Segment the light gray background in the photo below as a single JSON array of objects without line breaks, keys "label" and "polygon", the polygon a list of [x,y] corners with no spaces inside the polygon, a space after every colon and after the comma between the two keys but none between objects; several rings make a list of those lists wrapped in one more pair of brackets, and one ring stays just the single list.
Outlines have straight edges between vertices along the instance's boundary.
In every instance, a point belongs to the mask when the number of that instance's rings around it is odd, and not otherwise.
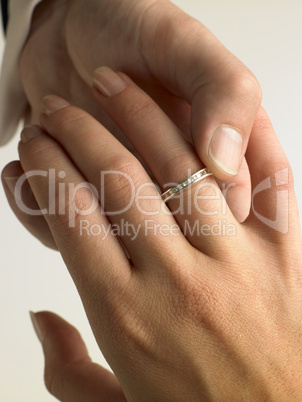
[{"label": "light gray background", "polygon": [[[45,402],[55,400],[47,392],[43,384],[43,359],[40,346],[31,326],[28,311],[47,309],[57,312],[79,328],[95,361],[104,362],[95,342],[75,288],[58,253],[48,250],[26,232],[11,212],[1,187],[0,192],[0,267],[1,271],[0,292],[1,341],[0,346],[0,400],[4,402]],[[301,146],[302,78],[302,0],[260,0],[247,1],[241,0],[178,0],[174,2],[209,27],[223,43],[247,65],[254,72],[263,88],[263,104],[269,113],[281,142],[293,167],[298,203],[301,209],[302,179],[300,174],[302,166]],[[0,149],[0,168],[10,161],[18,158],[16,149],[19,133],[9,145]],[[0,51],[4,43],[0,42]]]}]

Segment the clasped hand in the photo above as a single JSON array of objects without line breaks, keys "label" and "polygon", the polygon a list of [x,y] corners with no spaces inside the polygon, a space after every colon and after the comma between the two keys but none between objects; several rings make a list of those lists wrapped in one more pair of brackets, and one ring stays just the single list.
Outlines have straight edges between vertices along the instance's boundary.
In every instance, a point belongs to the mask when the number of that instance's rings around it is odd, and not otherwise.
[{"label": "clasped hand", "polygon": [[[34,124],[23,131],[19,148],[20,162],[13,162],[4,169],[3,176],[29,176],[22,184],[22,199],[31,210],[44,211],[44,215],[32,216],[24,212],[4,183],[9,202],[20,221],[45,244],[60,251],[80,294],[96,339],[114,374],[91,362],[84,344],[76,329],[53,313],[41,312],[32,316],[45,356],[45,381],[50,392],[63,401],[170,401],[299,400],[302,394],[301,293],[301,239],[291,169],[264,110],[260,108],[261,90],[253,74],[202,25],[166,0],[76,0],[72,1],[44,0],[37,7],[33,17],[31,30],[22,53],[20,67],[23,86],[29,104],[28,123]],[[159,193],[204,167],[203,163],[215,174],[190,187],[165,205]],[[49,172],[55,170],[55,197],[49,206]],[[129,74],[116,73],[109,69],[99,69],[92,79],[91,72],[101,64]],[[238,140],[237,145],[225,145],[226,137]],[[41,111],[41,98],[50,92],[61,96],[45,97]],[[219,136],[221,126],[230,130]],[[225,182],[226,193],[217,178]]]},{"label": "clasped hand", "polygon": [[[49,96],[44,99],[40,117],[41,125],[24,128],[19,147],[20,159],[24,172],[56,168],[58,184],[67,189],[63,198],[58,190],[53,204],[63,206],[59,212],[44,214],[49,229],[78,289],[97,342],[113,370],[113,375],[91,362],[80,336],[74,328],[52,313],[42,312],[35,315],[34,321],[43,346],[46,360],[46,383],[50,391],[62,401],[90,400],[167,401],[298,400],[302,393],[301,242],[291,169],[265,112],[261,109],[256,118],[246,155],[253,189],[264,180],[271,180],[272,187],[255,195],[254,206],[245,223],[239,223],[226,204],[214,177],[208,177],[181,193],[184,197],[171,199],[166,206],[162,201],[154,180],[163,192],[166,183],[176,183],[187,177],[188,166],[194,172],[204,168],[193,147],[185,140],[180,130],[150,97],[124,74],[103,67],[95,72],[93,93],[98,104],[123,131],[149,169],[150,176],[136,157],[128,150],[101,124],[86,112],[57,96]],[[117,234],[109,231],[105,238],[80,230],[83,218],[90,225],[121,227],[124,221],[136,227],[151,219],[146,211],[153,213],[152,220],[156,225],[175,228],[171,233],[159,231],[139,232],[135,239],[122,232]],[[48,208],[48,183],[45,177],[33,175],[28,180],[40,210]],[[185,232],[186,225],[214,226],[220,219],[233,228],[232,235],[226,234]],[[286,191],[288,203],[282,204],[287,210],[276,228],[258,219],[263,216],[272,221],[277,211],[278,190]],[[129,203],[134,186],[134,193],[143,188],[140,209],[136,202]],[[109,175],[101,184],[100,172],[123,172],[132,179],[131,183],[122,175]],[[82,215],[90,208],[95,192],[102,200],[90,214]],[[92,187],[78,186],[89,182]],[[266,156],[269,147],[270,159]]]}]

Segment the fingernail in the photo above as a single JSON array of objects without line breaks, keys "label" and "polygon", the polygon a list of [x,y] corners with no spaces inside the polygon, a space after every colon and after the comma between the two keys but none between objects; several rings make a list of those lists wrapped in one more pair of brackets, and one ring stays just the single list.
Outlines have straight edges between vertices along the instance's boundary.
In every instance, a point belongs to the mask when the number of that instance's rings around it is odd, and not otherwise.
[{"label": "fingernail", "polygon": [[93,82],[96,87],[104,96],[109,97],[113,97],[121,92],[128,86],[126,82],[117,74],[114,71],[107,67],[100,67],[94,72],[93,77]]},{"label": "fingernail", "polygon": [[28,142],[31,139],[42,134],[43,134],[43,132],[39,126],[34,125],[25,126],[21,133],[21,141],[24,143]]},{"label": "fingernail", "polygon": [[45,97],[44,97],[42,101],[42,103],[41,112],[47,115],[48,116],[50,116],[57,111],[66,107],[70,105],[66,100],[57,96],[53,95],[49,95]]},{"label": "fingernail", "polygon": [[235,176],[238,172],[241,164],[242,156],[242,143],[243,143],[241,134],[236,130],[230,127],[226,126],[219,126],[213,134],[210,144],[209,155],[216,165],[227,173]]},{"label": "fingernail", "polygon": [[13,177],[4,177],[4,179],[5,183],[8,188],[10,193],[14,196],[14,193],[16,184],[20,177],[19,176],[15,176]]},{"label": "fingernail", "polygon": [[38,318],[34,312],[30,311],[30,317],[35,331],[37,336],[41,343],[43,342],[44,336],[43,328],[41,327],[41,323],[40,323]]}]

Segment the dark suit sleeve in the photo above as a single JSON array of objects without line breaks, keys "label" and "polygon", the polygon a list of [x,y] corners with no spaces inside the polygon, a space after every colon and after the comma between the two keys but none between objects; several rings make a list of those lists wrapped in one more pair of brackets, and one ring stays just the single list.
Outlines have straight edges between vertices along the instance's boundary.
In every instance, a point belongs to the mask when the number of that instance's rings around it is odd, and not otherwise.
[{"label": "dark suit sleeve", "polygon": [[6,33],[6,29],[8,20],[8,0],[1,0],[1,1],[2,19],[4,32]]}]

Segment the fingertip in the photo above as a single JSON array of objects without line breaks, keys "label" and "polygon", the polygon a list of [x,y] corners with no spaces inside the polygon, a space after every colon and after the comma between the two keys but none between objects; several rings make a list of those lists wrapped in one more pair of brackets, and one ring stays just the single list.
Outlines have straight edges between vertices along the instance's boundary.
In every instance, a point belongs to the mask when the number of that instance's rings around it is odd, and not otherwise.
[{"label": "fingertip", "polygon": [[32,311],[29,312],[32,324],[36,334],[40,342],[43,343],[44,335],[43,326],[41,326],[39,316]]},{"label": "fingertip", "polygon": [[42,343],[45,360],[45,371],[44,376],[45,384],[50,393],[60,400],[73,401],[78,400],[85,401],[89,400],[116,401],[126,401],[119,383],[114,375],[110,372],[97,364],[92,362],[88,354],[87,349],[77,329],[55,313],[48,311],[40,311],[35,313],[31,313],[35,329],[39,338],[42,337]]},{"label": "fingertip", "polygon": [[[21,165],[20,161],[16,160],[11,162],[4,167],[1,173],[1,181],[9,204],[12,210],[23,226],[34,236],[41,241],[43,245],[57,251],[58,249],[51,232],[43,216],[32,216],[26,212],[28,207],[32,211],[39,210],[39,207],[27,179],[23,180],[22,176],[25,175]],[[21,188],[19,187],[15,192],[17,183],[21,178]],[[23,211],[22,205],[27,209]]]},{"label": "fingertip", "polygon": [[[40,311],[35,313],[31,312],[30,315],[33,322],[33,325],[39,339],[43,344],[45,355],[50,361],[58,363],[63,361],[68,362],[80,357],[88,357],[88,353],[85,345],[78,330],[61,317],[58,315],[50,311]],[[70,342],[71,338],[73,342]]]},{"label": "fingertip", "polygon": [[61,97],[60,97],[56,95],[47,95],[42,99],[41,104],[41,113],[49,117],[57,111],[69,106],[70,106],[70,103]]},{"label": "fingertip", "polygon": [[230,72],[218,76],[214,74],[210,74],[207,83],[201,86],[195,91],[192,103],[191,121],[192,137],[199,155],[207,167],[209,167],[218,178],[225,180],[234,177],[239,173],[252,128],[261,103],[261,89],[257,81],[251,72],[244,67],[243,69],[235,66],[231,67],[223,66]]},{"label": "fingertip", "polygon": [[21,164],[19,160],[15,160],[8,163],[3,169],[1,173],[1,177],[2,179],[6,177],[14,177],[22,175],[24,172],[21,166]]},{"label": "fingertip", "polygon": [[111,98],[117,95],[127,88],[128,84],[123,78],[122,74],[118,74],[109,67],[100,67],[94,71],[93,76],[93,84],[96,89],[104,96],[108,98]]},{"label": "fingertip", "polygon": [[24,127],[21,133],[21,143],[25,143],[31,140],[32,138],[37,137],[44,134],[45,133],[41,128],[40,126],[36,125],[28,125]]},{"label": "fingertip", "polygon": [[221,175],[228,176],[236,176],[238,173],[242,162],[243,154],[243,137],[239,130],[235,128],[231,127],[227,125],[219,125],[214,131],[211,138],[208,150],[208,156],[212,161],[215,166],[215,171],[220,177]]},{"label": "fingertip", "polygon": [[24,172],[19,161],[16,160],[11,162],[4,167],[1,173],[1,180],[5,191],[7,196],[11,198],[15,196],[14,195],[15,186],[17,182],[20,177]]}]

